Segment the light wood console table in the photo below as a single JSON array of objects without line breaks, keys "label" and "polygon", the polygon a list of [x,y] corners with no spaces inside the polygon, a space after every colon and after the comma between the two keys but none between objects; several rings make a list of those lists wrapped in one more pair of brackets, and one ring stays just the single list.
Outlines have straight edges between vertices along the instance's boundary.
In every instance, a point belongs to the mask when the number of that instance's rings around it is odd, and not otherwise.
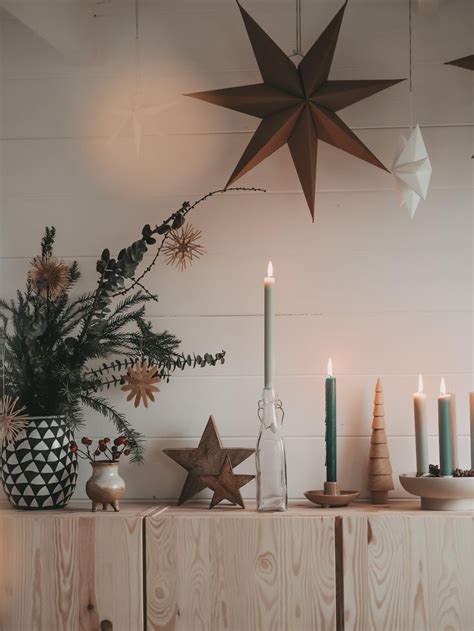
[{"label": "light wood console table", "polygon": [[90,513],[89,504],[73,505],[62,511],[22,512],[0,505],[0,631],[173,631],[320,631],[342,629],[349,631],[474,631],[474,513],[421,512],[418,502],[393,501],[385,508],[360,503],[338,510],[317,509],[305,502],[294,503],[287,513],[259,514],[253,509],[216,508],[211,511],[201,505],[179,507],[138,503],[122,503],[120,513]]}]

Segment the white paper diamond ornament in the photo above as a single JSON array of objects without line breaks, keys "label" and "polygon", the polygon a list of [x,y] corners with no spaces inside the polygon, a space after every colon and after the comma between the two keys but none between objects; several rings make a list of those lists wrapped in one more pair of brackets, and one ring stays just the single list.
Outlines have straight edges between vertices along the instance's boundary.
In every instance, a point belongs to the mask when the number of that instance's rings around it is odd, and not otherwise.
[{"label": "white paper diamond ornament", "polygon": [[402,134],[400,141],[400,145],[392,166],[392,173],[400,199],[400,203],[406,207],[412,219],[421,200],[426,199],[432,171],[431,163],[427,152],[419,126],[417,125],[407,140]]}]

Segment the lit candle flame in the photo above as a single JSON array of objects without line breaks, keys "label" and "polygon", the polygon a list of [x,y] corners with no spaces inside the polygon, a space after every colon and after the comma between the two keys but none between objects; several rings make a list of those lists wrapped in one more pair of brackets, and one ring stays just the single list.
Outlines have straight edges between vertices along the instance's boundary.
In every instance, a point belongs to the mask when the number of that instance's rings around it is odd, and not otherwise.
[{"label": "lit candle flame", "polygon": [[423,394],[423,379],[421,374],[419,374],[418,381],[418,392],[419,394]]},{"label": "lit candle flame", "polygon": [[444,377],[441,379],[440,390],[440,395],[442,396],[446,396],[446,385]]},{"label": "lit candle flame", "polygon": [[267,277],[273,277],[273,266],[271,261],[269,261],[267,271]]},{"label": "lit candle flame", "polygon": [[333,376],[333,371],[332,360],[330,357],[328,360],[328,364],[327,368],[328,376],[331,377]]}]

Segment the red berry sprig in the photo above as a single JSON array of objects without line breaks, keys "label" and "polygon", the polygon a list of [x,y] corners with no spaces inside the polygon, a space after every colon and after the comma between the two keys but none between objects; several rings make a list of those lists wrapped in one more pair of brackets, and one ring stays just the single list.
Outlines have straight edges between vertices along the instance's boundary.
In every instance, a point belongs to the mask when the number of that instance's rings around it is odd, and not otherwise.
[{"label": "red berry sprig", "polygon": [[80,449],[77,443],[73,440],[69,446],[70,453],[76,453],[80,458],[89,460],[92,464],[96,462],[96,458],[100,456],[104,457],[111,462],[118,462],[122,455],[126,456],[130,455],[130,450],[128,447],[128,438],[125,436],[120,436],[115,438],[111,447],[108,445],[113,441],[108,437],[102,438],[98,440],[97,447],[91,452],[90,448],[93,443],[92,439],[84,436],[81,440],[81,444],[85,446],[86,450]]}]

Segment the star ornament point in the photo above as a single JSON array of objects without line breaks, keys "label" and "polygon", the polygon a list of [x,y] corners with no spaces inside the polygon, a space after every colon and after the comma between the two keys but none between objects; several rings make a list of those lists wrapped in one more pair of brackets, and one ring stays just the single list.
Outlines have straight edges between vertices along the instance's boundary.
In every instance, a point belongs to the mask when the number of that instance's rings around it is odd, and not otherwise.
[{"label": "star ornament point", "polygon": [[386,171],[387,169],[350,129],[336,113],[340,110],[406,79],[386,80],[328,80],[329,75],[347,0],[297,66],[292,61],[245,10],[242,5],[238,4],[263,81],[262,83],[188,94],[188,96],[256,117],[261,121],[228,181],[226,188],[283,146],[287,144],[313,220],[314,216],[318,141],[325,142]]},{"label": "star ornament point", "polygon": [[474,71],[474,54],[472,54],[461,58],[446,62],[445,61],[445,65],[451,65],[455,66],[472,71]]}]

